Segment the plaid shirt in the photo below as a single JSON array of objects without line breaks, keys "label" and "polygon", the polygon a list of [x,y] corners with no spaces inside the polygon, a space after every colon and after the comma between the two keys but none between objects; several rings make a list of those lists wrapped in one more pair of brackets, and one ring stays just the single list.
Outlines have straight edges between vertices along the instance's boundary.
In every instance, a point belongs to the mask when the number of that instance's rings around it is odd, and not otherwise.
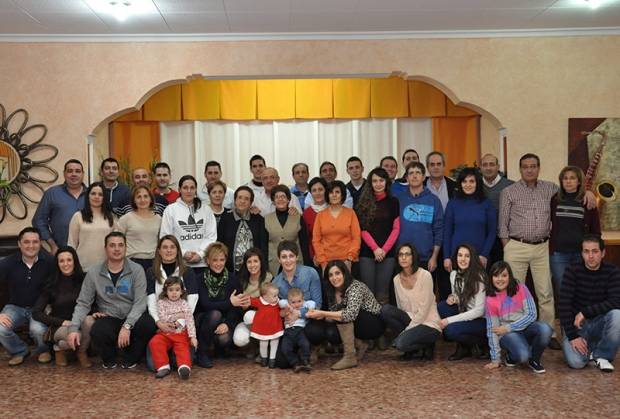
[{"label": "plaid shirt", "polygon": [[529,241],[538,241],[549,237],[551,225],[550,218],[550,204],[552,197],[560,190],[557,185],[551,182],[538,180],[534,187],[528,187],[522,179],[502,190],[500,198],[499,227],[498,237],[504,239],[514,237]]}]

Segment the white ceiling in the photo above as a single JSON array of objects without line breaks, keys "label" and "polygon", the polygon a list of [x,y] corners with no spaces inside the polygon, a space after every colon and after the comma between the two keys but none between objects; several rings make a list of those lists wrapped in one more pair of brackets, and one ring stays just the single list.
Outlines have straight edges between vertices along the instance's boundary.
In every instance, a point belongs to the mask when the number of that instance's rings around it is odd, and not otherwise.
[{"label": "white ceiling", "polygon": [[108,36],[198,34],[206,35],[277,34],[284,36],[295,34],[345,33],[438,32],[498,31],[507,30],[543,31],[572,29],[583,30],[604,28],[620,32],[620,0],[592,0],[602,4],[596,9],[592,10],[584,0],[130,0],[133,7],[140,7],[145,13],[130,16],[125,22],[119,22],[111,14],[104,12],[110,0],[0,0],[0,37],[5,38],[12,35],[104,35]]}]

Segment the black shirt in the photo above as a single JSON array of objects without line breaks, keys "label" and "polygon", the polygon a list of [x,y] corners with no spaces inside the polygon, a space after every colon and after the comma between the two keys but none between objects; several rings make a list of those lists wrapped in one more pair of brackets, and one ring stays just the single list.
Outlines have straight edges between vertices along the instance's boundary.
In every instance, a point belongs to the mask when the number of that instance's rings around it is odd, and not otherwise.
[{"label": "black shirt", "polygon": [[30,269],[23,261],[21,251],[0,260],[0,281],[6,282],[8,286],[9,298],[7,304],[12,304],[24,308],[29,307],[33,307],[49,278],[53,268],[53,259],[48,253],[41,251],[38,255],[38,259]]}]

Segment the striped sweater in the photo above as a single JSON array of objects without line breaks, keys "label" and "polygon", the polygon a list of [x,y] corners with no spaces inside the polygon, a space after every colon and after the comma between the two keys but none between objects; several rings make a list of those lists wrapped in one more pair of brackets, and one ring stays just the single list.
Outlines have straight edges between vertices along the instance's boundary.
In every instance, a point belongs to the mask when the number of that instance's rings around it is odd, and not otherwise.
[{"label": "striped sweater", "polygon": [[492,332],[492,328],[503,325],[507,326],[509,332],[521,331],[525,329],[537,319],[537,313],[535,303],[527,287],[523,284],[519,284],[515,295],[511,297],[507,295],[506,290],[499,292],[494,296],[487,296],[486,301],[486,311],[487,333],[491,358],[492,361],[499,361],[501,352],[499,343],[500,337],[496,333]]},{"label": "striped sweater", "polygon": [[581,312],[587,320],[603,315],[614,309],[620,309],[620,269],[612,264],[603,262],[596,271],[588,270],[584,263],[575,264],[566,269],[562,283],[559,304],[559,313],[562,327],[569,340],[578,338],[578,331],[573,324],[576,314]]}]

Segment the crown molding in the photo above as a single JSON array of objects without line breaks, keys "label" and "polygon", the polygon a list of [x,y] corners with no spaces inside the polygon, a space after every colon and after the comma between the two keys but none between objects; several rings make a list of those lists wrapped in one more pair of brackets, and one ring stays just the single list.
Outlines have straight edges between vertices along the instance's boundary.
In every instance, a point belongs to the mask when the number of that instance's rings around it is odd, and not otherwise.
[{"label": "crown molding", "polygon": [[238,33],[164,34],[0,34],[0,42],[29,43],[104,43],[127,42],[178,42],[233,41],[294,41],[317,40],[379,40],[402,39],[443,39],[476,38],[512,38],[535,37],[575,37],[620,35],[620,27],[540,29],[473,30],[451,31],[401,31],[363,32],[269,33]]}]

